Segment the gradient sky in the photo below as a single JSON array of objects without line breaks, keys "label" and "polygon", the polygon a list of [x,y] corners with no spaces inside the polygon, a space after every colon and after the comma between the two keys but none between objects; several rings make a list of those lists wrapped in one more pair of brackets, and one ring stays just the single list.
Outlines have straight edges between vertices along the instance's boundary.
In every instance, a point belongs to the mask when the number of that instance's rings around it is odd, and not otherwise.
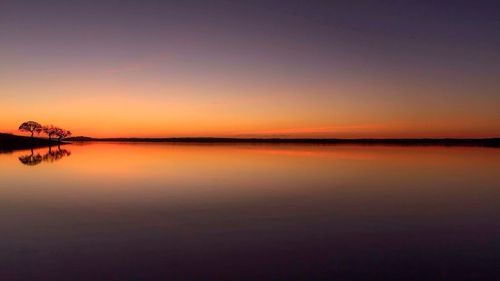
[{"label": "gradient sky", "polygon": [[146,136],[157,137],[182,136],[361,137],[500,137],[500,1],[277,1],[42,1],[0,0],[0,132],[14,132],[21,122],[31,120],[63,126],[78,135],[102,137]]}]

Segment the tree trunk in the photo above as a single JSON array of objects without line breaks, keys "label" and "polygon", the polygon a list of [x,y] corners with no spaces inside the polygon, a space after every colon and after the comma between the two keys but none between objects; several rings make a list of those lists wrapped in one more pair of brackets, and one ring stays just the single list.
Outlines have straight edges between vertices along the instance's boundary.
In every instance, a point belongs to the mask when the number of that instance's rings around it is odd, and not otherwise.
[{"label": "tree trunk", "polygon": [[31,134],[31,138],[33,138],[34,132],[32,130]]}]

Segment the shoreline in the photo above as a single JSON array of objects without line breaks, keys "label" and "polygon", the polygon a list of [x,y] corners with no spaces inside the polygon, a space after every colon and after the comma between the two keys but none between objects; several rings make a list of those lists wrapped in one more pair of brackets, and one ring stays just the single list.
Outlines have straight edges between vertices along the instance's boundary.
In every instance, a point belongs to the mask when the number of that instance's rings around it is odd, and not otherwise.
[{"label": "shoreline", "polygon": [[372,145],[390,145],[413,146],[469,146],[494,147],[500,147],[500,138],[482,138],[478,139],[446,138],[389,138],[380,139],[370,138],[348,139],[328,138],[287,138],[217,138],[213,137],[173,138],[101,138],[75,137],[66,139],[66,141],[77,142],[115,142],[138,143],[183,143],[236,144],[316,144],[320,145],[325,144],[349,144]]},{"label": "shoreline", "polygon": [[40,148],[47,147],[64,145],[69,143],[65,141],[60,142],[56,140],[51,140],[42,138],[21,136],[9,134],[0,133],[0,152],[10,152],[15,150],[19,150],[35,148]]},{"label": "shoreline", "polygon": [[500,148],[500,138],[478,138],[476,139],[468,138],[371,138],[341,139],[342,138],[229,138],[207,137],[191,137],[169,138],[105,138],[75,137],[64,139],[64,141],[50,140],[43,138],[34,138],[9,134],[0,133],[0,151],[7,151],[42,147],[63,145],[73,143],[103,142],[142,143],[189,143],[194,144],[198,143],[203,144],[287,144],[336,145],[347,144],[370,145],[420,146],[456,146],[487,147]]}]

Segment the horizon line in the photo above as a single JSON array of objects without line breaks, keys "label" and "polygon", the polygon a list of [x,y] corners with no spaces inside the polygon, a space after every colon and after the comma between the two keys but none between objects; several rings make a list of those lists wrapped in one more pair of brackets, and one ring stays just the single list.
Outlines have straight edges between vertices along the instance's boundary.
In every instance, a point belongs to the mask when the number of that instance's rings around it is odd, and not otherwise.
[{"label": "horizon line", "polygon": [[[253,137],[239,136],[175,136],[149,137],[126,136],[128,137],[97,137],[82,135],[80,135],[64,138],[67,139],[74,139],[83,138],[97,140],[107,140],[130,139],[148,140],[149,139],[153,140],[155,139],[159,140],[164,139],[224,139],[247,140],[313,140],[475,140],[496,139],[500,139],[500,135],[496,136],[478,137],[455,137],[451,136],[435,137],[424,136],[414,137],[312,137],[266,136],[257,136]],[[21,134],[17,134],[10,132],[0,132],[0,134],[19,136],[28,136]],[[47,137],[37,136],[33,136],[40,139],[48,139]]]}]

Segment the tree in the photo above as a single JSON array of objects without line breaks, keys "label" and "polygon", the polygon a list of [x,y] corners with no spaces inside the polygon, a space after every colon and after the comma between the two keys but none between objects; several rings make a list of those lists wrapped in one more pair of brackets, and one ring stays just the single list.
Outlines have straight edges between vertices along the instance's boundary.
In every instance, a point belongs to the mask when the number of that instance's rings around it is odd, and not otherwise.
[{"label": "tree", "polygon": [[56,127],[55,128],[55,134],[58,138],[59,143],[61,140],[62,139],[71,136],[72,133],[68,130],[63,129]]},{"label": "tree", "polygon": [[31,134],[32,139],[34,134],[35,133],[39,134],[43,130],[42,125],[34,121],[29,121],[22,123],[19,128],[20,131],[30,132]]},{"label": "tree", "polygon": [[53,135],[56,135],[56,132],[58,128],[53,126],[54,125],[50,125],[46,126],[43,126],[43,132],[48,135],[50,141]]}]

